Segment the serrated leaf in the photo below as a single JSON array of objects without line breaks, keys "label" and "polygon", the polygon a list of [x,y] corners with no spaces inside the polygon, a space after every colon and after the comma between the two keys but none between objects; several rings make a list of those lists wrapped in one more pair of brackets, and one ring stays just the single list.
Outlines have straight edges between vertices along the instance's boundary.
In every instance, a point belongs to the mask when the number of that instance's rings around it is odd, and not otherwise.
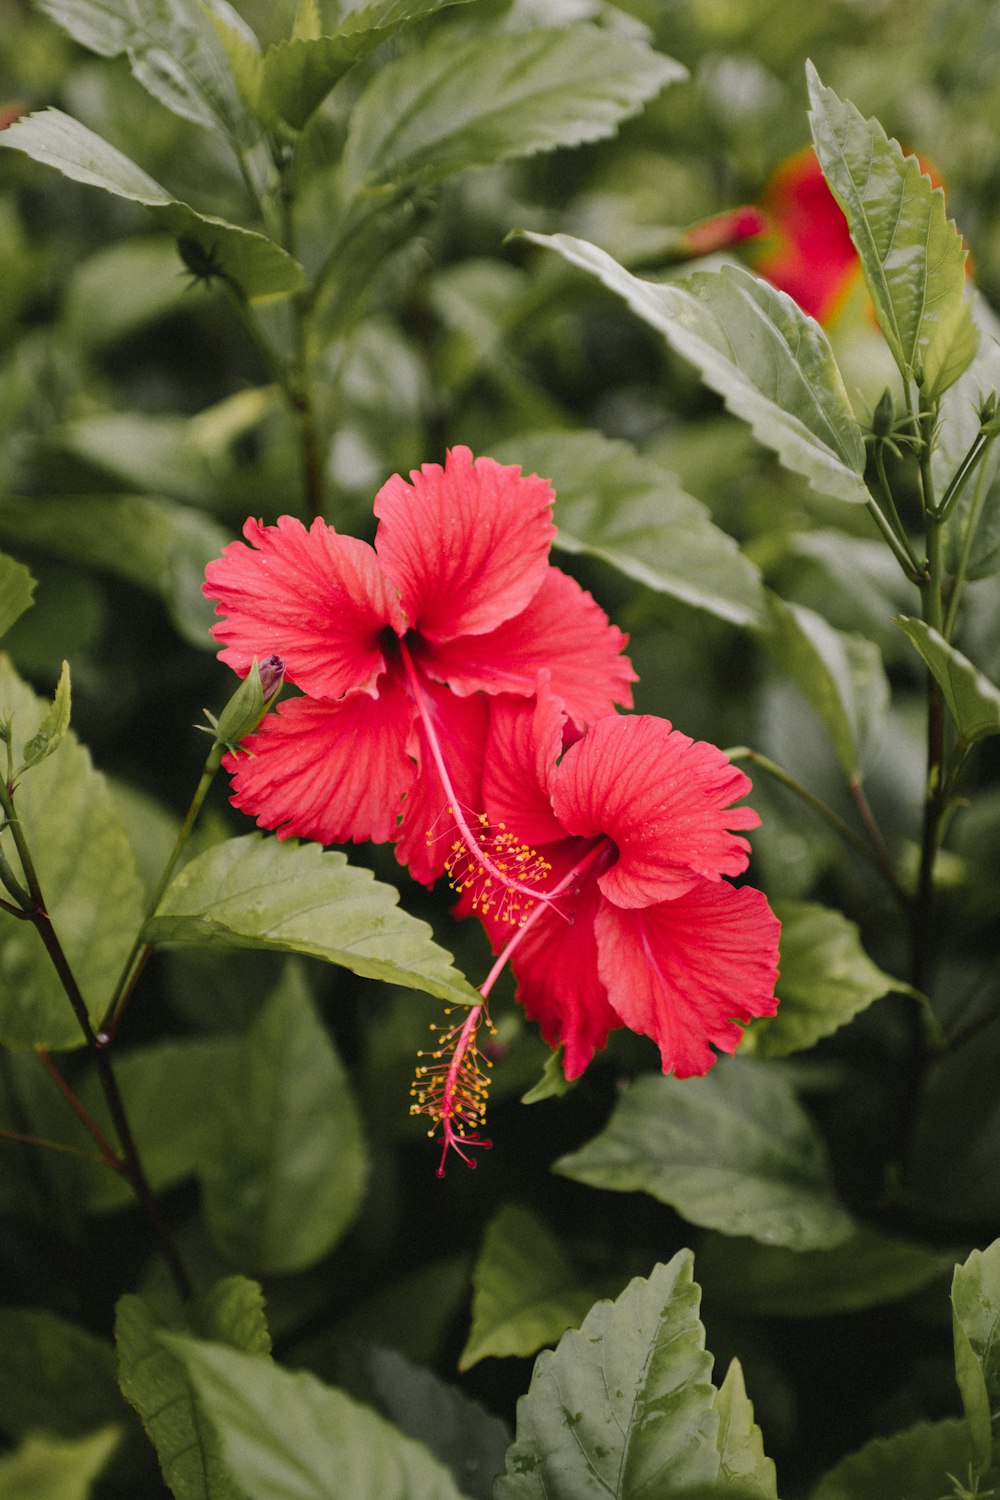
[{"label": "serrated leaf", "polygon": [[463,1500],[449,1473],[422,1446],[402,1434],[380,1416],[307,1373],[291,1373],[262,1358],[174,1335],[163,1340],[185,1369],[219,1438],[226,1465],[245,1500],[329,1500],[333,1476],[337,1493],[355,1500]]},{"label": "serrated leaf", "polygon": [[116,196],[143,205],[177,239],[193,241],[207,261],[251,302],[288,296],[302,287],[302,267],[275,242],[259,233],[200,212],[178,200],[115,147],[58,109],[51,108],[21,118],[0,134],[0,146],[22,152],[34,160],[52,166],[72,180],[103,189]]},{"label": "serrated leaf", "polygon": [[464,1004],[477,1004],[480,997],[452,966],[450,956],[432,941],[428,925],[397,909],[398,891],[373,879],[372,871],[349,865],[344,853],[248,834],[216,846],[194,859],[177,875],[145,930],[146,940],[154,944],[170,942],[200,946],[244,946],[299,953],[347,968],[353,972]]},{"label": "serrated leaf", "polygon": [[874,119],[866,121],[857,109],[821,82],[812,63],[807,63],[811,126],[817,154],[829,186],[845,214],[881,328],[903,376],[920,382],[932,400],[954,382],[973,359],[979,341],[966,295],[965,272],[966,250],[954,223],[946,218],[943,191],[933,188],[914,156],[907,156]]},{"label": "serrated leaf", "polygon": [[24,744],[22,770],[33,768],[55,751],[68,730],[71,710],[71,684],[68,664],[64,659],[52,702],[44,716],[36,734]]},{"label": "serrated leaf", "polygon": [[911,986],[884,973],[869,959],[862,946],[858,927],[840,913],[817,903],[782,902],[773,907],[782,924],[780,943],[779,1007],[776,1016],[752,1022],[745,1030],[743,1052],[763,1058],[784,1056],[808,1049],[890,991],[911,993]]},{"label": "serrated leaf", "polygon": [[969,1428],[976,1467],[980,1473],[1000,1459],[1000,1239],[983,1251],[974,1250],[962,1265],[956,1266],[951,1292],[956,1375]]},{"label": "serrated leaf", "polygon": [[0,554],[0,638],[4,635],[24,612],[31,606],[36,585],[31,573],[25,566],[6,554]]},{"label": "serrated leaf", "polygon": [[668,283],[653,283],[634,276],[596,246],[570,236],[527,233],[528,240],[556,250],[567,261],[596,276],[627,303],[634,313],[662,333],[672,348],[695,365],[706,383],[722,396],[731,412],[748,422],[758,440],[775,451],[783,465],[805,478],[816,492],[845,502],[867,504],[870,497],[863,478],[865,463],[863,439],[824,331],[787,296],[740,268],[730,266]]},{"label": "serrated leaf", "polygon": [[526,435],[499,445],[501,461],[520,464],[524,473],[535,472],[551,480],[556,491],[555,520],[559,530],[554,546],[569,553],[595,556],[641,584],[737,624],[749,624],[759,618],[764,605],[759,572],[741,552],[735,541],[713,524],[708,508],[685,493],[676,477],[653,461],[642,457],[626,442],[609,440],[596,432],[557,432]]},{"label": "serrated leaf", "polygon": [[907,617],[898,617],[897,622],[913,644],[940,687],[961,739],[968,744],[1000,732],[1000,690],[976,668],[972,662],[923,621]]},{"label": "serrated leaf", "polygon": [[206,1220],[212,1237],[229,1260],[262,1274],[285,1274],[308,1267],[331,1249],[358,1213],[367,1179],[368,1161],[363,1132],[345,1070],[317,1016],[301,972],[291,965],[271,999],[250,1027],[229,1067],[218,1076],[211,1104],[213,1122],[201,1168]]},{"label": "serrated leaf", "polygon": [[250,1354],[270,1355],[271,1339],[266,1317],[263,1292],[259,1283],[240,1274],[223,1278],[195,1300],[195,1315],[197,1326],[210,1338]]},{"label": "serrated leaf", "polygon": [[939,1500],[953,1492],[948,1475],[967,1479],[971,1454],[967,1425],[958,1419],[949,1419],[935,1423],[921,1423],[886,1439],[876,1439],[840,1462],[822,1478],[811,1494],[810,1500]]},{"label": "serrated leaf", "polygon": [[528,1393],[518,1403],[516,1439],[507,1456],[506,1474],[495,1483],[495,1500],[571,1500],[597,1493],[619,1500],[638,1500],[642,1496],[678,1494],[716,1480],[720,1468],[716,1441],[719,1425],[710,1378],[712,1359],[704,1350],[704,1332],[698,1316],[699,1290],[692,1278],[692,1253],[682,1250],[666,1265],[658,1265],[647,1280],[635,1278],[614,1303],[600,1302],[589,1312],[580,1329],[567,1332],[554,1352],[545,1352],[537,1359]]},{"label": "serrated leaf", "polygon": [[121,1419],[121,1404],[115,1373],[114,1353],[109,1343],[49,1310],[29,1308],[1,1308],[0,1313],[0,1431],[16,1441],[35,1429],[72,1438],[81,1436]]},{"label": "serrated leaf", "polygon": [[763,644],[808,700],[822,722],[841,767],[849,778],[861,780],[878,758],[884,746],[885,723],[891,697],[879,647],[866,637],[835,630],[823,617],[801,605],[788,603],[771,594],[767,595],[768,617],[759,635]]},{"label": "serrated leaf", "polygon": [[92,1493],[92,1484],[102,1472],[119,1442],[121,1429],[112,1426],[100,1429],[86,1436],[72,1440],[57,1438],[44,1433],[28,1436],[17,1451],[0,1457],[0,1500],[88,1500]]},{"label": "serrated leaf", "polygon": [[446,32],[433,37],[420,49],[380,70],[352,112],[344,158],[346,179],[354,193],[383,186],[427,186],[465,169],[604,138],[668,83],[687,76],[683,66],[651,50],[645,42],[580,22],[558,28],[485,35],[459,41]]},{"label": "serrated leaf", "polygon": [[723,1494],[735,1487],[746,1500],[778,1500],[776,1472],[773,1461],[765,1456],[761,1431],[754,1421],[753,1405],[747,1396],[739,1360],[733,1359],[730,1364],[723,1382],[716,1395],[714,1404],[720,1420],[718,1447],[720,1462],[720,1490]]},{"label": "serrated leaf", "polygon": [[832,1195],[822,1140],[798,1103],[791,1085],[775,1066],[723,1059],[706,1076],[682,1080],[659,1075],[642,1076],[622,1097],[604,1130],[579,1150],[557,1160],[554,1170],[591,1186],[619,1192],[642,1191],[671,1206],[691,1223],[799,1250],[829,1247],[849,1238],[853,1221]]},{"label": "serrated leaf", "polygon": [[[116,813],[106,783],[70,729],[54,752],[19,783],[15,803],[35,864],[45,904],[95,1024],[99,1021],[142,919],[143,894],[129,842]],[[0,967],[5,979],[0,995],[0,1043],[14,1049],[73,1049],[85,1040],[59,980],[33,924],[0,914]],[[15,765],[23,760],[24,737],[48,709],[15,674],[6,658],[0,656],[0,715],[13,719],[13,752]]]},{"label": "serrated leaf", "polygon": [[531,1355],[545,1344],[555,1342],[568,1327],[578,1325],[594,1302],[594,1291],[582,1285],[560,1243],[531,1211],[509,1204],[502,1208],[488,1226],[473,1273],[472,1315],[469,1336],[459,1360],[459,1370],[466,1370],[483,1358]]}]

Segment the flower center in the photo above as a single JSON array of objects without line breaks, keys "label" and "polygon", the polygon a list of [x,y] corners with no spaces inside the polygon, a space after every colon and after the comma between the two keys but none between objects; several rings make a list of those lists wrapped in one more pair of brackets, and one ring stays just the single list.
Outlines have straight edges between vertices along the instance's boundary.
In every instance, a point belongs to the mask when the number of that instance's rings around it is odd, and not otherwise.
[{"label": "flower center", "polygon": [[485,813],[478,815],[475,845],[471,845],[460,839],[455,839],[445,863],[449,882],[458,894],[469,892],[473,911],[514,926],[521,926],[543,892],[532,890],[533,886],[546,880],[552,869],[551,864],[532,847],[524,843],[501,822],[492,828]]}]

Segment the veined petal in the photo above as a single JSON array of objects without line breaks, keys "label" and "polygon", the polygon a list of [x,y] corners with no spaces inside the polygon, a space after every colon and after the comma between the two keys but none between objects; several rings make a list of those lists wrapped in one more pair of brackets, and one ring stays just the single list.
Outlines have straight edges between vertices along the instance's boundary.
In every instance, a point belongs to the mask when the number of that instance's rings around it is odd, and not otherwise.
[{"label": "veined petal", "polygon": [[445,865],[455,840],[461,836],[450,806],[456,800],[467,822],[476,828],[483,805],[482,783],[484,756],[489,726],[489,703],[483,696],[461,699],[432,682],[421,683],[424,702],[451,784],[451,792],[446,792],[429,745],[426,728],[419,717],[414,719],[407,747],[418,769],[402,806],[402,823],[398,829],[396,855],[401,864],[407,865],[414,879],[429,885],[445,874]]},{"label": "veined petal", "polygon": [[405,749],[414,707],[403,687],[389,674],[381,679],[379,696],[356,695],[333,702],[299,697],[279,703],[277,711],[264,719],[259,730],[244,743],[247,753],[225,756],[224,765],[233,775],[233,805],[256,817],[259,827],[276,829],[279,837],[299,836],[325,843],[372,840],[381,843],[394,837],[401,799],[413,782],[415,768]]},{"label": "veined petal", "polygon": [[742,1025],[752,1018],[775,1014],[779,924],[762,893],[748,887],[735,889],[726,883],[703,881],[676,899],[630,911],[603,901],[595,919],[599,973],[619,1019],[632,1030],[650,1036],[660,1048],[664,1072],[686,1077],[705,1073],[717,1060],[713,1048],[732,1053],[743,1036]]},{"label": "veined petal", "polygon": [[376,681],[386,666],[379,634],[388,626],[400,636],[406,625],[393,585],[381,569],[373,549],[367,543],[339,534],[318,518],[308,531],[299,520],[285,515],[272,527],[250,518],[243,528],[249,546],[237,541],[226,547],[221,558],[208,564],[203,592],[218,603],[215,612],[226,617],[212,632],[224,648],[218,656],[241,675],[246,673],[254,657],[281,656],[289,679],[315,697],[336,699],[349,692],[376,693]]},{"label": "veined petal", "polygon": [[539,670],[549,669],[553,693],[562,700],[568,716],[580,727],[613,711],[615,705],[632,706],[631,682],[637,679],[629,659],[621,654],[629,638],[608,621],[606,614],[577,582],[553,567],[548,567],[540,588],[526,609],[488,634],[458,639],[422,649],[420,658],[428,674],[449,684],[456,693],[467,694],[481,689],[489,694],[508,693],[530,697],[535,693]]},{"label": "veined petal", "polygon": [[551,693],[549,672],[539,673],[537,697],[533,700],[504,695],[491,699],[491,720],[483,776],[483,802],[492,826],[507,825],[527,845],[538,846],[565,839],[566,833],[551,809],[551,784],[557,760],[562,750],[565,716],[560,700]]},{"label": "veined petal", "polygon": [[672,728],[668,721],[650,716],[612,717],[593,723],[584,737],[568,750],[554,775],[553,808],[568,833],[582,836],[607,835],[617,847],[619,858],[598,880],[606,898],[623,908],[642,907],[681,894],[702,879],[739,874],[748,865],[748,841],[729,830],[757,827],[760,817],[749,807],[730,808],[729,804],[748,793],[752,783],[714,746],[693,740]]},{"label": "veined petal", "polygon": [[441,641],[488,632],[525,608],[543,581],[555,528],[550,516],[554,494],[548,482],[536,476],[523,476],[518,466],[504,466],[489,458],[474,459],[469,449],[457,446],[447,454],[444,467],[430,463],[411,473],[412,486],[397,474],[377,494],[373,507],[380,522],[375,543],[380,563],[397,587],[412,629],[429,641]]}]

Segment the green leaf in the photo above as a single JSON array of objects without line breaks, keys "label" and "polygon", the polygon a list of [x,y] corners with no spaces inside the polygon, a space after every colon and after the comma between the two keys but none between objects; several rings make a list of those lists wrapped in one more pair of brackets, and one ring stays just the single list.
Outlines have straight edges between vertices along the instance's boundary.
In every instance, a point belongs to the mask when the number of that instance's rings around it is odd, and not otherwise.
[{"label": "green leaf", "polygon": [[144,205],[175,238],[190,241],[223,277],[252,302],[287,296],[302,287],[302,267],[277,244],[262,234],[200,212],[173,197],[134,162],[89,129],[57,109],[51,108],[21,118],[0,134],[0,146],[22,152],[37,161],[54,167],[72,180],[97,187],[116,196]]},{"label": "green leaf", "polygon": [[228,1068],[217,1077],[211,1100],[213,1126],[201,1167],[206,1219],[213,1238],[229,1260],[263,1274],[285,1274],[308,1267],[330,1250],[358,1214],[369,1172],[364,1136],[346,1072],[316,1014],[300,969],[290,965],[281,984],[249,1029]]},{"label": "green leaf", "polygon": [[840,913],[813,902],[775,902],[775,911],[781,920],[779,1006],[776,1016],[752,1022],[746,1029],[742,1051],[758,1057],[780,1057],[811,1048],[821,1037],[830,1035],[890,990],[912,994],[910,986],[882,972],[865,954],[857,926]]},{"label": "green leaf", "polygon": [[708,1236],[699,1245],[699,1269],[706,1296],[743,1316],[814,1318],[852,1312],[906,1298],[946,1274],[954,1265],[954,1256],[862,1227],[846,1240],[832,1248],[804,1252],[718,1236]]},{"label": "green leaf", "polygon": [[37,732],[24,746],[22,767],[19,775],[43,761],[57,749],[69,727],[71,708],[71,683],[68,663],[63,661],[59,678],[52,703],[43,718]]},{"label": "green leaf", "polygon": [[160,1340],[162,1326],[148,1305],[138,1296],[126,1295],[117,1304],[115,1331],[121,1391],[136,1409],[157,1453],[164,1479],[176,1500],[246,1500],[241,1489],[221,1458],[216,1434],[197,1406],[184,1363]]},{"label": "green leaf", "polygon": [[241,1275],[234,1275],[221,1279],[196,1300],[196,1324],[207,1336],[249,1354],[270,1355],[271,1339],[265,1314],[263,1292],[259,1283]]},{"label": "green leaf", "polygon": [[553,1169],[575,1180],[613,1191],[643,1191],[671,1206],[691,1223],[799,1250],[827,1248],[848,1238],[853,1222],[834,1197],[828,1180],[823,1142],[795,1098],[794,1090],[776,1066],[722,1059],[707,1076],[683,1080],[659,1075],[644,1075],[625,1092],[604,1130],[578,1151],[558,1159]]},{"label": "green leaf", "polygon": [[43,1309],[1,1308],[0,1313],[0,1431],[15,1441],[36,1430],[77,1438],[121,1419],[122,1409],[115,1373],[114,1352],[108,1343],[54,1313]]},{"label": "green leaf", "polygon": [[713,1403],[720,1417],[719,1443],[721,1491],[735,1487],[746,1500],[778,1500],[776,1472],[773,1461],[765,1456],[761,1431],[754,1421],[753,1407],[746,1393],[742,1370],[738,1360],[733,1359]]},{"label": "green leaf", "polygon": [[782,670],[792,679],[820,718],[841,767],[849,778],[861,781],[882,751],[890,694],[881,655],[876,643],[865,637],[836,630],[814,611],[768,594],[768,619],[759,637]]},{"label": "green leaf", "polygon": [[134,76],[156,99],[179,116],[224,135],[238,151],[255,145],[260,132],[241,102],[225,51],[210,17],[213,9],[232,16],[228,6],[199,4],[197,0],[38,0],[38,6],[80,43],[105,58],[126,53]]},{"label": "green leaf", "polygon": [[36,585],[32,576],[25,566],[5,554],[0,554],[0,638],[4,635],[21,615],[31,606]]},{"label": "green leaf", "polygon": [[742,553],[734,540],[714,525],[707,508],[684,492],[677,478],[655,462],[638,455],[630,445],[592,431],[529,434],[500,444],[500,459],[551,479],[557,494],[554,516],[559,530],[554,546],[567,552],[598,557],[631,579],[738,625],[757,621],[764,607],[759,572]]},{"label": "green leaf", "polygon": [[507,1204],[488,1225],[482,1247],[473,1272],[473,1298],[470,1333],[459,1360],[459,1370],[467,1369],[485,1357],[523,1356],[533,1354],[545,1344],[555,1342],[568,1327],[577,1326],[594,1302],[594,1291],[582,1285],[560,1243],[534,1214],[523,1208]]},{"label": "green leaf", "polygon": [[921,1423],[887,1439],[876,1439],[843,1460],[823,1477],[812,1493],[810,1500],[940,1500],[952,1492],[948,1475],[967,1478],[970,1455],[968,1428],[960,1419],[949,1419],[935,1423]]},{"label": "green leaf", "polygon": [[188,293],[183,278],[178,275],[178,256],[175,242],[169,235],[145,234],[103,247],[74,268],[66,285],[63,309],[64,326],[71,339],[90,350],[102,350],[177,309]]},{"label": "green leaf", "polygon": [[719,1473],[718,1422],[710,1376],[712,1361],[704,1348],[704,1332],[698,1316],[699,1289],[693,1281],[691,1251],[681,1251],[666,1265],[658,1265],[647,1280],[635,1278],[614,1303],[600,1302],[591,1310],[580,1329],[567,1332],[554,1352],[544,1352],[537,1358],[528,1394],[518,1402],[517,1437],[507,1456],[506,1474],[495,1483],[495,1500],[576,1500],[597,1493],[620,1500],[639,1500],[640,1496],[684,1494],[686,1488],[715,1481]]},{"label": "green leaf", "polygon": [[922,620],[908,617],[898,617],[897,622],[913,644],[940,687],[961,739],[968,744],[1000,732],[1000,689],[982,674],[967,658]]},{"label": "green leaf", "polygon": [[903,376],[919,381],[933,400],[960,376],[975,355],[978,339],[966,294],[965,265],[967,253],[954,223],[946,219],[943,192],[932,187],[915,157],[905,155],[897,142],[888,138],[877,120],[865,120],[858,110],[821,83],[814,67],[807,63],[811,126],[817,154],[829,186],[845,214],[881,328]]},{"label": "green leaf", "polygon": [[525,1104],[534,1104],[552,1097],[561,1097],[571,1091],[575,1084],[575,1080],[568,1080],[564,1073],[562,1048],[548,1053],[542,1074],[533,1086],[521,1096],[521,1102]]},{"label": "green leaf", "polygon": [[402,1434],[380,1416],[307,1373],[291,1373],[262,1358],[174,1335],[163,1337],[195,1387],[200,1407],[209,1413],[221,1443],[224,1460],[245,1500],[328,1500],[332,1492],[354,1500],[463,1500],[450,1475],[422,1446]]},{"label": "green leaf", "polygon": [[0,1500],[90,1500],[92,1483],[102,1472],[119,1441],[120,1431],[115,1427],[107,1427],[75,1440],[62,1439],[43,1434],[30,1435],[15,1453],[0,1457]]},{"label": "green leaf", "polygon": [[380,70],[352,112],[344,159],[346,179],[354,192],[385,186],[432,185],[461,170],[607,137],[666,84],[687,76],[683,66],[651,50],[644,41],[583,23],[484,36],[458,41],[446,31],[432,37],[422,48]]},{"label": "green leaf", "polygon": [[313,956],[360,974],[464,1004],[477,1004],[480,997],[453,967],[449,955],[432,941],[428,925],[395,908],[400,896],[394,888],[374,881],[371,870],[350,866],[341,851],[321,851],[317,844],[297,844],[250,834],[219,844],[193,860],[176,876],[144,934],[153,945],[169,942],[202,946],[236,946],[265,948]]},{"label": "green leaf", "polygon": [[741,269],[730,266],[661,285],[636,278],[596,246],[570,236],[527,233],[527,239],[558,251],[567,261],[597,276],[608,288],[623,298],[635,314],[662,333],[674,350],[694,364],[707,384],[723,397],[729,409],[749,424],[758,440],[775,451],[783,464],[806,479],[816,492],[845,502],[867,504],[870,497],[862,477],[865,465],[864,443],[825,333],[790,298]]},{"label": "green leaf", "polygon": [[956,1266],[951,1292],[956,1375],[968,1424],[975,1463],[980,1473],[1000,1459],[1000,1239],[983,1251],[974,1250],[962,1265]]},{"label": "green leaf", "polygon": [[[980,293],[973,293],[972,313],[980,332],[980,346],[971,364],[941,400],[936,440],[930,457],[936,493],[941,496],[979,435],[981,424],[980,411],[985,399],[1000,389],[1000,321]],[[971,581],[992,575],[1000,566],[1000,443],[994,442],[968,485],[949,512],[945,525],[947,570],[954,575],[960,567],[968,524],[976,522],[966,564],[966,577]]]},{"label": "green leaf", "polygon": [[[19,783],[15,803],[34,861],[45,904],[95,1024],[99,1021],[142,919],[143,895],[130,845],[116,813],[106,784],[70,729],[54,752]],[[0,1042],[14,1049],[70,1049],[82,1045],[84,1037],[34,925],[0,914],[0,971],[5,976],[0,996]],[[14,764],[23,761],[25,730],[37,724],[47,708],[16,675],[5,657],[0,657],[0,717],[12,717]]]}]

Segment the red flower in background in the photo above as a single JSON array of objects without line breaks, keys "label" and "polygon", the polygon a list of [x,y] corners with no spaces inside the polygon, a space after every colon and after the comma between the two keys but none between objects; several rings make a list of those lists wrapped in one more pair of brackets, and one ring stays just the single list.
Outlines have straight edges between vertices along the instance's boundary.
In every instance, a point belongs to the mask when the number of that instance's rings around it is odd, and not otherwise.
[{"label": "red flower in background", "polygon": [[539,670],[544,666],[578,727],[631,701],[632,666],[621,653],[627,640],[578,584],[549,564],[553,492],[547,482],[456,447],[441,466],[429,464],[411,474],[411,484],[396,475],[379,490],[374,507],[379,523],[373,548],[316,519],[310,528],[286,515],[273,527],[248,519],[244,543],[234,541],[206,571],[205,591],[225,619],[213,628],[223,660],[244,676],[254,657],[281,656],[287,677],[304,695],[285,701],[224,765],[233,775],[233,803],[282,837],[295,835],[328,842],[396,839],[399,857],[419,880],[431,881],[443,872],[448,839],[426,842],[427,827],[447,832],[450,808],[481,807],[480,778],[488,721],[487,694],[533,695]]},{"label": "red flower in background", "polygon": [[858,254],[850,237],[846,218],[827,184],[813,146],[806,146],[779,165],[769,182],[761,201],[767,238],[753,257],[754,270],[792,297],[802,309],[823,324],[829,323],[844,305],[862,276]]}]

